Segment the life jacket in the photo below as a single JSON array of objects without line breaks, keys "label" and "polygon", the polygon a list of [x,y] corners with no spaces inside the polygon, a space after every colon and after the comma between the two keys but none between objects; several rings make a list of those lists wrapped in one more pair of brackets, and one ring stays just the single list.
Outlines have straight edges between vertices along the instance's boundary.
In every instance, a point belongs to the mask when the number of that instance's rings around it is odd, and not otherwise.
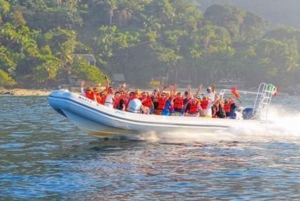
[{"label": "life jacket", "polygon": [[209,103],[208,99],[204,100],[201,100],[201,103],[200,104],[202,109],[205,109],[203,110],[207,109]]},{"label": "life jacket", "polygon": [[[123,104],[125,104],[125,101],[123,97],[120,97],[117,102],[119,103],[116,105],[116,109],[118,109],[118,110],[123,110]],[[123,103],[123,104],[122,103]]]},{"label": "life jacket", "polygon": [[99,103],[101,103],[101,99],[102,99],[99,93],[96,93],[96,101]]},{"label": "life jacket", "polygon": [[178,109],[182,110],[183,108],[183,98],[176,97],[173,102],[175,104],[173,106],[175,110]]},{"label": "life jacket", "polygon": [[129,98],[125,95],[122,96],[122,97],[124,101],[125,107],[127,108],[129,102]]},{"label": "life jacket", "polygon": [[105,105],[105,102],[107,95],[104,95],[101,97],[100,104]]},{"label": "life jacket", "polygon": [[160,97],[158,99],[158,104],[157,109],[162,110],[165,108],[166,100],[167,102],[168,98],[164,98]]},{"label": "life jacket", "polygon": [[190,105],[189,113],[192,114],[198,112],[199,112],[198,106],[198,102],[194,103],[195,102],[191,102]]},{"label": "life jacket", "polygon": [[223,110],[224,108],[225,113],[230,113],[231,105],[233,103],[229,102],[225,104],[224,105]]},{"label": "life jacket", "polygon": [[142,102],[143,106],[150,107],[154,106],[153,105],[153,103],[150,96],[147,96],[145,100]]},{"label": "life jacket", "polygon": [[113,105],[113,108],[117,108],[117,106],[118,106],[121,99],[121,97],[117,98],[116,98]]},{"label": "life jacket", "polygon": [[90,92],[92,93],[85,93],[86,98],[90,99],[94,101],[95,100],[95,96],[94,92]]}]

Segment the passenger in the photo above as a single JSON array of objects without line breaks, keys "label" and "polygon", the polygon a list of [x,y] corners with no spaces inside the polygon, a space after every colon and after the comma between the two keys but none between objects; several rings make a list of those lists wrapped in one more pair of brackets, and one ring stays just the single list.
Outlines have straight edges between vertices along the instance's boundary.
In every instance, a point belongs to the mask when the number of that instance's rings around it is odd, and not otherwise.
[{"label": "passenger", "polygon": [[181,92],[178,92],[176,95],[176,96],[173,101],[174,114],[173,112],[172,116],[181,116],[183,113],[184,99],[181,94]]},{"label": "passenger", "polygon": [[117,92],[115,93],[115,97],[116,95],[116,93],[118,93],[121,95],[117,95],[118,97],[119,96],[116,102],[118,103],[114,105],[116,105],[115,107],[116,109],[125,111],[126,109],[126,103],[125,98],[123,93],[124,93],[122,90],[121,92]]},{"label": "passenger", "polygon": [[157,110],[158,102],[157,95],[158,89],[154,89],[151,95],[151,99],[153,103],[154,109],[154,111]]},{"label": "passenger", "polygon": [[212,101],[210,102],[214,102],[215,100],[215,94],[212,90],[212,87],[208,87],[207,90],[206,96]]},{"label": "passenger", "polygon": [[199,117],[200,111],[202,111],[202,109],[199,102],[197,98],[193,97],[188,103],[187,105],[186,112],[185,111],[184,116]]},{"label": "passenger", "polygon": [[166,103],[168,99],[168,97],[167,97],[165,92],[161,92],[163,93],[157,95],[158,104],[157,108],[154,113],[157,115],[162,115],[162,113],[165,108]]},{"label": "passenger", "polygon": [[173,97],[168,94],[166,94],[167,100],[166,100],[164,108],[163,107],[162,115],[166,116],[170,116],[171,113],[173,108]]},{"label": "passenger", "polygon": [[124,100],[125,107],[125,111],[127,107],[129,102],[129,96],[128,91],[121,91],[121,95],[123,100]]},{"label": "passenger", "polygon": [[130,99],[128,104],[127,109],[128,112],[137,113],[141,113],[142,109],[142,103],[137,97],[135,93],[136,92],[130,92],[129,97],[130,95]]},{"label": "passenger", "polygon": [[106,87],[106,93],[105,97],[102,98],[105,99],[104,104],[104,105],[109,107],[110,108],[114,108],[114,91],[112,87],[110,87],[109,81],[107,77],[105,75]]},{"label": "passenger", "polygon": [[189,103],[190,97],[190,91],[185,91],[184,93],[183,102],[184,106],[187,105],[188,101]]},{"label": "passenger", "polygon": [[88,88],[84,89],[85,82],[83,79],[81,82],[81,94],[87,98],[91,100],[96,101],[96,97],[91,87],[86,87]]},{"label": "passenger", "polygon": [[226,114],[224,110],[224,103],[223,99],[219,98],[219,103],[220,101],[219,108],[218,117],[221,118],[226,118]]},{"label": "passenger", "polygon": [[224,102],[224,108],[223,108],[225,112],[227,118],[228,117],[230,116],[231,105],[231,101],[230,103],[229,99],[225,99]]},{"label": "passenger", "polygon": [[[191,92],[191,86],[189,85],[187,89],[189,90],[185,91],[184,97],[185,96],[184,100],[184,104],[183,113],[186,113],[187,111],[187,103],[189,103],[189,102],[193,96]],[[199,96],[201,90],[202,90],[203,85],[201,84],[200,84],[195,95],[194,96],[194,97],[198,97],[198,94]]]},{"label": "passenger", "polygon": [[211,109],[212,109],[212,118],[224,118],[226,117],[225,112],[222,106],[222,102],[221,99],[217,98],[219,99],[215,100],[215,101]]},{"label": "passenger", "polygon": [[118,91],[116,91],[114,95],[114,99],[113,108],[117,109],[117,107],[121,99],[121,93]]},{"label": "passenger", "polygon": [[136,89],[135,92],[135,96],[140,99],[142,95],[141,94],[140,89]]},{"label": "passenger", "polygon": [[[212,87],[207,87],[207,92],[204,97],[207,99],[204,99],[205,104],[207,104],[207,105],[206,109],[203,109],[204,113],[206,117],[212,117],[212,109],[211,109],[213,105],[215,99],[215,95],[212,91]],[[208,103],[206,102],[207,100],[208,102]]]},{"label": "passenger", "polygon": [[154,106],[151,98],[149,94],[147,93],[149,92],[143,92],[141,95],[140,101],[141,100],[143,107],[144,105],[144,110],[146,113],[147,114],[153,114],[154,110]]},{"label": "passenger", "polygon": [[191,95],[189,91],[185,91],[184,93],[183,102],[183,108],[182,112],[185,113],[187,110],[187,106],[191,98]]},{"label": "passenger", "polygon": [[107,94],[105,90],[104,90],[100,92],[101,100],[100,99],[100,104],[105,105],[105,102]]},{"label": "passenger", "polygon": [[105,105],[109,107],[109,108],[113,108],[114,106],[114,91],[112,87],[109,87],[107,91],[107,95],[105,101]]},{"label": "passenger", "polygon": [[101,95],[99,91],[95,86],[93,89],[95,96],[97,102],[101,104],[101,99],[102,99]]},{"label": "passenger", "polygon": [[209,103],[208,96],[207,98],[204,94],[201,99],[201,100],[200,104],[202,109],[205,110],[208,108]]},{"label": "passenger", "polygon": [[228,116],[227,117],[231,119],[235,119],[236,117],[236,113],[235,112],[237,107],[234,100],[230,97],[228,98],[230,99],[228,99],[230,103],[230,111]]},{"label": "passenger", "polygon": [[163,86],[161,90],[157,89],[154,95],[155,102],[156,100],[157,102],[157,107],[154,112],[154,114],[159,115],[161,115],[163,110],[165,106],[166,100],[167,102],[168,97],[167,97],[165,92],[163,92],[166,87],[165,85],[164,88]]}]

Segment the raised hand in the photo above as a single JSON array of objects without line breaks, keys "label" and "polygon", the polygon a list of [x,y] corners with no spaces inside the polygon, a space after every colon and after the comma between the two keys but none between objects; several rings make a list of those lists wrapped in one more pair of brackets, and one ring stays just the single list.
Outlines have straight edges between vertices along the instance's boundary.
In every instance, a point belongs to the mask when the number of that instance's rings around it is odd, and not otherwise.
[{"label": "raised hand", "polygon": [[82,88],[85,84],[85,81],[83,80],[81,80],[80,85]]}]

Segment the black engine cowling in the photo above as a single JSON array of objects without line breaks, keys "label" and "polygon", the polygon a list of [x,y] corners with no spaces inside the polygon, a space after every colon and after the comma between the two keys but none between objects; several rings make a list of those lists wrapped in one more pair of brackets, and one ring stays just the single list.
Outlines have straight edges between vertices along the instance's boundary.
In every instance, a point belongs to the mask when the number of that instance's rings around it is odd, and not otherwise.
[{"label": "black engine cowling", "polygon": [[243,109],[242,113],[243,119],[252,119],[254,117],[254,113],[253,108],[247,108]]}]

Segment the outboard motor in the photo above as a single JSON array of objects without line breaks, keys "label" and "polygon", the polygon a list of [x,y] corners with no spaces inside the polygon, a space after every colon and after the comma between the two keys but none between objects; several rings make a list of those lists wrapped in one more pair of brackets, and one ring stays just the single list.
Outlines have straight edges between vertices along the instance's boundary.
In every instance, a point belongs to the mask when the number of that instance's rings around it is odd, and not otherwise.
[{"label": "outboard motor", "polygon": [[252,119],[254,116],[253,108],[246,108],[244,109],[243,109],[242,113],[243,119]]},{"label": "outboard motor", "polygon": [[238,106],[234,109],[234,112],[233,119],[237,119],[238,120],[243,119],[242,111],[244,110],[244,107]]}]

